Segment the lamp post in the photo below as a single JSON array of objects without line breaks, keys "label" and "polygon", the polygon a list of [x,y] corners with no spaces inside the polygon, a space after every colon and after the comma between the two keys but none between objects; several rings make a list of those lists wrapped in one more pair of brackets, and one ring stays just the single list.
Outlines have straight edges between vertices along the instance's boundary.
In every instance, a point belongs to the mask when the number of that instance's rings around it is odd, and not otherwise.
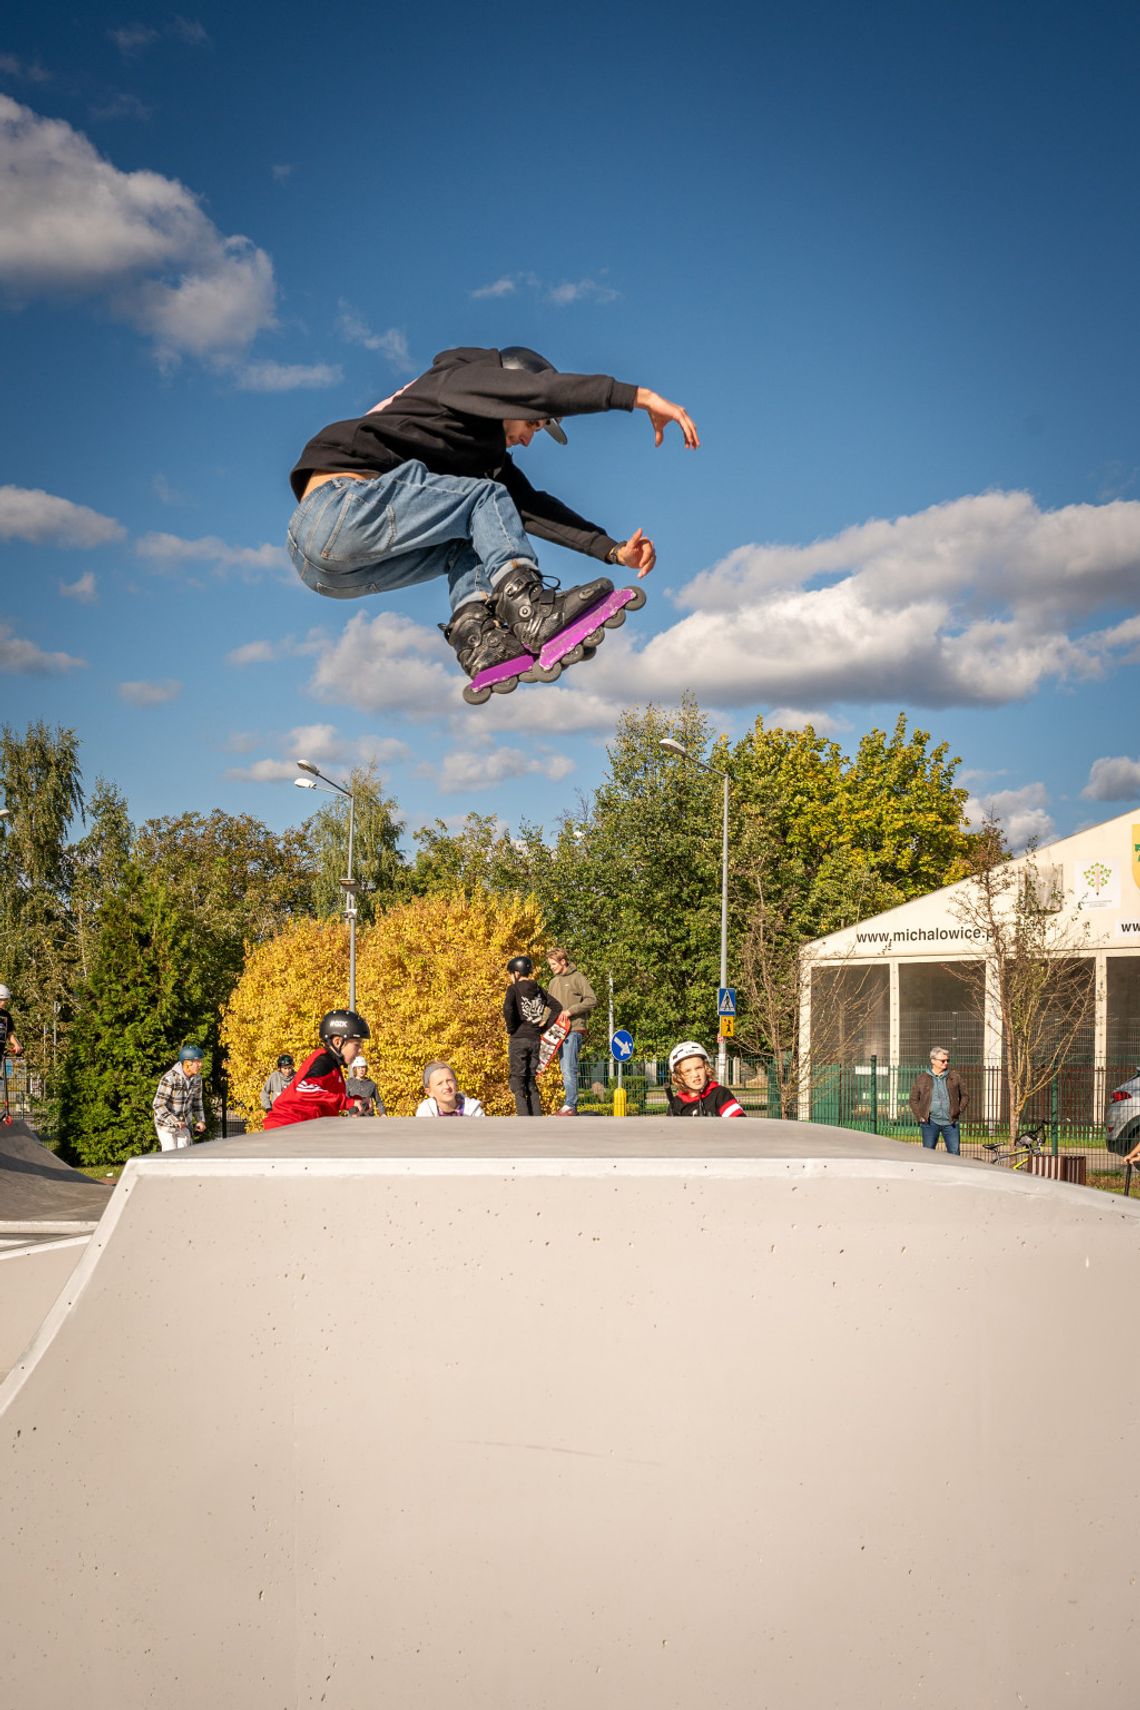
[{"label": "lamp post", "polygon": [[[727,987],[728,855],[728,814],[730,781],[728,772],[712,767],[692,754],[679,741],[665,737],[658,742],[662,748],[687,760],[713,775],[721,777],[723,785],[721,918],[720,963],[720,987]],[[720,1032],[718,1015],[718,1040],[717,1075],[723,1085],[727,1080],[727,1049],[725,1037]]]},{"label": "lamp post", "polygon": [[323,774],[318,768],[302,758],[296,762],[297,766],[312,776],[293,780],[296,788],[315,789],[323,785],[348,799],[349,804],[347,876],[337,882],[345,894],[345,915],[349,930],[349,1010],[356,1011],[356,926],[357,916],[356,895],[358,886],[353,876],[354,827],[354,797],[351,791]]}]

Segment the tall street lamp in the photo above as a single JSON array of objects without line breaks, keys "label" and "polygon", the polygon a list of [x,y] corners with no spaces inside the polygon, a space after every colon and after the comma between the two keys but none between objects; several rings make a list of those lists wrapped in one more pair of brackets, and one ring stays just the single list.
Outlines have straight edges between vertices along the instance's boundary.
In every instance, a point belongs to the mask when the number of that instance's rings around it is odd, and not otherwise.
[{"label": "tall street lamp", "polygon": [[[682,743],[670,738],[659,739],[659,744],[662,748],[687,760],[713,775],[721,777],[723,784],[721,918],[720,963],[720,987],[727,987],[728,856],[728,816],[730,779],[728,772],[711,766],[690,753]],[[725,1036],[720,1033],[718,1015],[718,1040],[717,1075],[722,1084],[727,1083],[727,1048]]]},{"label": "tall street lamp", "polygon": [[353,875],[354,829],[354,797],[351,791],[323,774],[316,766],[301,758],[296,763],[299,768],[312,776],[293,780],[296,787],[308,790],[323,786],[347,798],[349,803],[347,876],[337,882],[345,894],[345,915],[349,930],[349,1010],[356,1011],[356,926],[357,916],[356,895],[358,887]]}]

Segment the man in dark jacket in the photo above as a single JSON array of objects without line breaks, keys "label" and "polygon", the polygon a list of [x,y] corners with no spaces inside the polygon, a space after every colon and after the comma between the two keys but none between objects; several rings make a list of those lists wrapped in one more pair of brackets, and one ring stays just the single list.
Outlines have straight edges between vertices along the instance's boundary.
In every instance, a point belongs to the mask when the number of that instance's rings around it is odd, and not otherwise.
[{"label": "man in dark jacket", "polygon": [[504,1019],[509,1038],[508,1050],[510,1071],[509,1086],[515,1098],[516,1114],[522,1116],[543,1114],[537,1082],[537,1072],[541,1036],[544,1030],[559,1013],[559,1005],[533,978],[534,965],[531,957],[522,955],[511,959],[506,967],[511,979],[503,1004]]},{"label": "man in dark jacket", "polygon": [[431,369],[362,416],[327,426],[307,444],[290,477],[298,505],[289,524],[287,549],[305,585],[331,598],[353,598],[447,577],[453,618],[444,631],[467,675],[533,653],[614,589],[606,576],[563,592],[547,585],[538,569],[529,533],[645,577],[655,564],[655,548],[640,528],[623,542],[528,483],[509,456],[513,447],[526,447],[540,428],[565,445],[562,417],[621,409],[647,411],[659,446],[669,421],[678,423],[688,448],[700,442],[688,412],[648,389],[620,382],[607,375],[559,374],[548,360],[526,347],[453,349],[436,356]]},{"label": "man in dark jacket", "polygon": [[935,1150],[941,1133],[948,1153],[960,1153],[959,1118],[968,1101],[966,1090],[956,1070],[949,1070],[949,1053],[943,1046],[934,1046],[930,1052],[931,1072],[922,1071],[914,1078],[909,1097],[910,1106],[920,1128],[923,1146]]}]

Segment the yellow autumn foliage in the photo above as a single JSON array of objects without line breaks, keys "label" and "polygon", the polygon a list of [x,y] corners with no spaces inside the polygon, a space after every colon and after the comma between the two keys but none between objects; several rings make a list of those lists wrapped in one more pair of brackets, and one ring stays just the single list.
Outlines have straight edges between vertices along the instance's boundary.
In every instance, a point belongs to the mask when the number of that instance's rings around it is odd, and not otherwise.
[{"label": "yellow autumn foliage", "polygon": [[[488,1115],[513,1114],[502,1003],[508,982],[505,965],[514,954],[532,953],[541,982],[540,956],[546,929],[535,898],[459,892],[434,894],[396,906],[357,937],[357,1008],[370,1025],[367,1062],[390,1116],[411,1116],[423,1095],[422,1072],[425,1062],[439,1057],[452,1063],[462,1091],[481,1100]],[[281,1050],[291,1050],[300,1064],[302,1051],[314,1049],[320,1015],[343,1004],[347,975],[347,945],[344,924],[303,922],[248,952],[243,973],[223,1016],[222,1041],[227,1051],[232,1099],[244,1106],[250,1129],[261,1127],[260,1088]],[[539,1079],[544,1112],[558,1109],[564,1095],[557,1064],[552,1064]]]}]

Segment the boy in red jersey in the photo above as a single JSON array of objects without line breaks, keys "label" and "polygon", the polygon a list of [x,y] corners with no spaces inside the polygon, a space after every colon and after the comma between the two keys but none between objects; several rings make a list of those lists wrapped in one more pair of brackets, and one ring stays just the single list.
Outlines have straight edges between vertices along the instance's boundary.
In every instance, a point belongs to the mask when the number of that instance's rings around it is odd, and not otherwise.
[{"label": "boy in red jersey", "polygon": [[676,1117],[700,1117],[739,1118],[745,1115],[739,1102],[729,1089],[719,1084],[712,1076],[709,1056],[703,1045],[694,1041],[685,1041],[673,1048],[669,1057],[670,1084],[666,1088],[669,1115]]},{"label": "boy in red jersey", "polygon": [[323,1017],[318,1030],[322,1045],[308,1057],[287,1087],[279,1094],[264,1120],[264,1128],[268,1129],[321,1117],[338,1115],[353,1103],[346,1092],[344,1071],[358,1055],[363,1041],[371,1037],[368,1023],[353,1010],[333,1010]]}]

